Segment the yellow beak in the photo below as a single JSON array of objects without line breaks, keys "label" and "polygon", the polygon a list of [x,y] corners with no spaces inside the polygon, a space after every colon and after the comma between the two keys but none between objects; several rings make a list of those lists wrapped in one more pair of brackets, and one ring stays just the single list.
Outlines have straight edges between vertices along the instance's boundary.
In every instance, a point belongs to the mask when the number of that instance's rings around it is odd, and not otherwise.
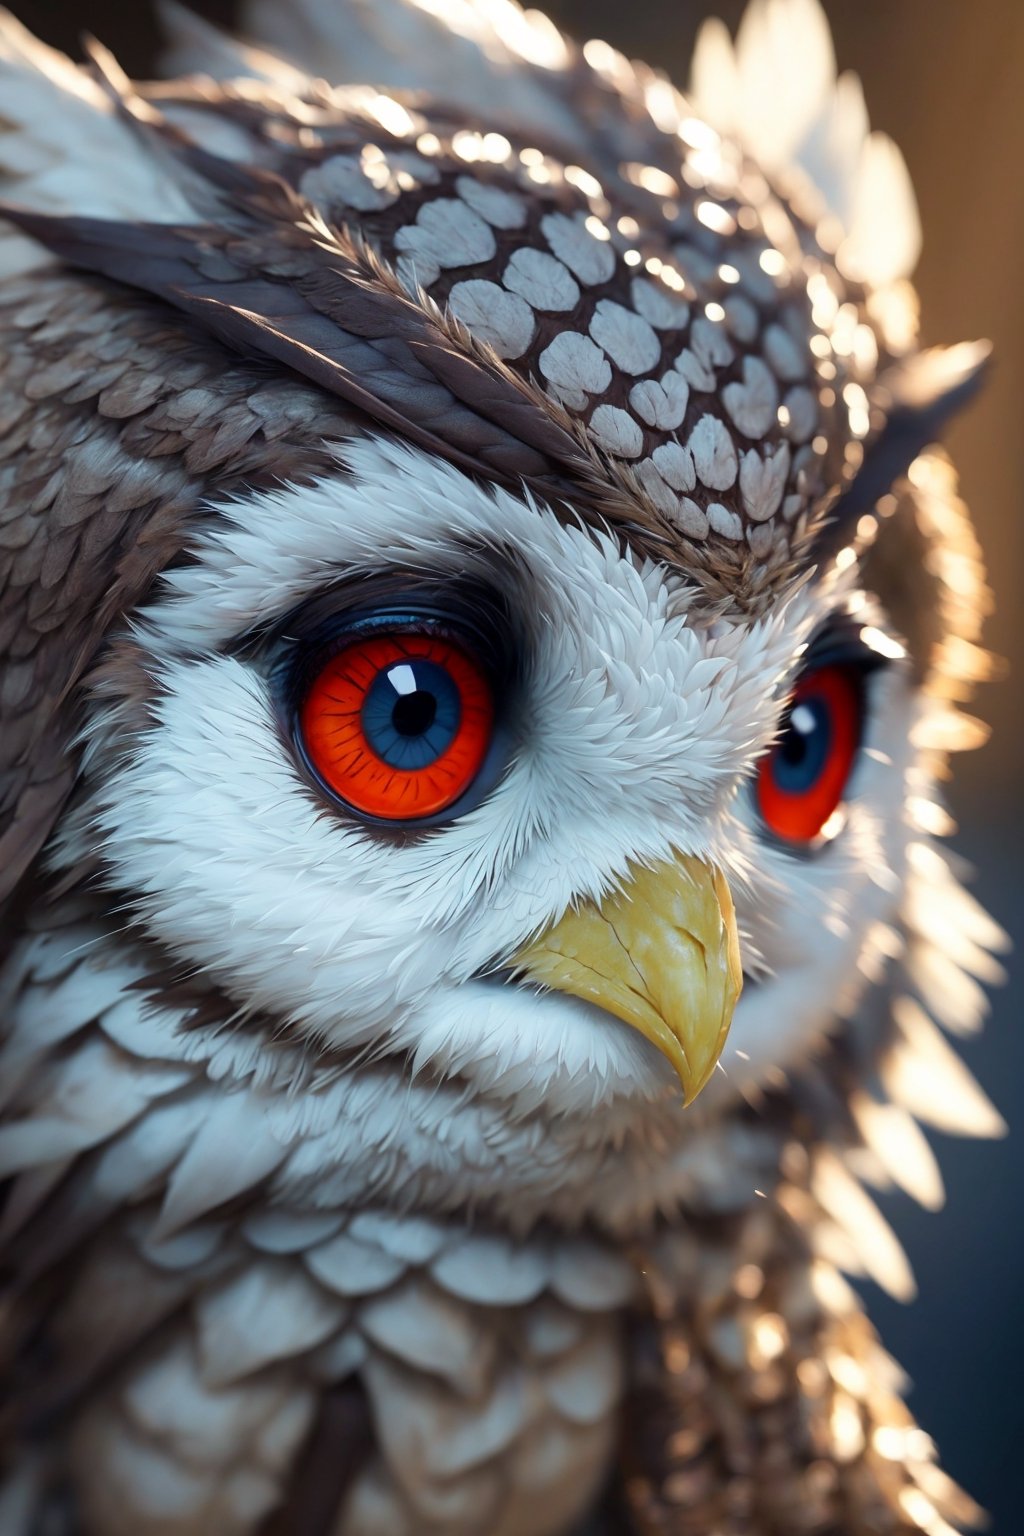
[{"label": "yellow beak", "polygon": [[637,1028],[669,1058],[681,1079],[685,1103],[690,1104],[706,1084],[721,1054],[742,984],[737,928],[731,895],[721,871],[695,857],[684,856],[651,869],[636,869],[628,883],[599,904],[587,901],[566,912],[553,927],[518,953],[513,964],[518,973],[537,983],[590,1001]]}]

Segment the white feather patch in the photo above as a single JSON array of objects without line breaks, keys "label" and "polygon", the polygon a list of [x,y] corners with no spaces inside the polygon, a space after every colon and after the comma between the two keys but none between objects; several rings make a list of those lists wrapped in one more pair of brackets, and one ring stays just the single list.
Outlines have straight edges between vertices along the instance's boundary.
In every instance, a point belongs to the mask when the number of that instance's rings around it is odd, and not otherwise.
[{"label": "white feather patch", "polygon": [[285,1472],[312,1415],[312,1394],[293,1378],[270,1374],[238,1386],[212,1386],[202,1379],[201,1364],[187,1335],[180,1335],[164,1351],[149,1359],[132,1377],[123,1397],[131,1421],[156,1441],[168,1444],[188,1463],[216,1471],[238,1464],[248,1443],[268,1469],[276,1473]]},{"label": "white feather patch", "polygon": [[541,229],[555,257],[564,263],[584,285],[590,286],[606,282],[613,276],[616,264],[616,254],[610,243],[599,239],[587,229],[584,214],[572,216],[560,213],[548,213],[541,219]]},{"label": "white feather patch", "polygon": [[350,1235],[355,1239],[377,1248],[406,1265],[425,1265],[455,1239],[457,1229],[412,1213],[399,1215],[383,1210],[363,1210],[356,1213],[349,1224]]},{"label": "white feather patch", "polygon": [[170,1065],[132,1061],[98,1037],[92,1037],[66,1059],[51,1066],[46,1087],[34,1101],[31,1115],[0,1125],[0,1176],[6,1177],[34,1166],[60,1160],[106,1141],[135,1120],[153,1100],[182,1086],[192,1076],[189,1070]]},{"label": "white feather patch", "polygon": [[661,354],[661,343],[650,324],[640,315],[611,300],[603,299],[598,301],[589,326],[590,335],[620,369],[632,375],[644,373],[656,366]]},{"label": "white feather patch", "polygon": [[735,426],[749,439],[762,439],[774,423],[778,402],[778,392],[774,376],[761,359],[749,355],[744,358],[742,382],[734,381],[726,385],[722,392],[722,400]]},{"label": "white feather patch", "polygon": [[344,1218],[338,1212],[296,1212],[273,1207],[257,1211],[245,1219],[242,1230],[245,1237],[254,1247],[268,1254],[284,1254],[302,1252],[334,1235],[342,1225]]},{"label": "white feather patch", "polygon": [[630,395],[630,403],[633,409],[647,424],[665,431],[673,431],[681,425],[686,413],[689,397],[689,385],[681,373],[670,371],[659,380],[643,380],[633,386]]},{"label": "white feather patch", "polygon": [[579,1238],[557,1243],[553,1253],[551,1280],[552,1290],[569,1306],[586,1311],[612,1311],[629,1304],[636,1294],[639,1277],[620,1249]]},{"label": "white feather patch", "polygon": [[[116,115],[112,103],[93,79],[64,56],[35,39],[8,11],[0,14],[0,183],[7,198],[44,213],[163,222],[195,223],[196,212],[164,163],[146,152],[140,138]],[[0,227],[0,276],[7,276],[52,260],[41,247]]]},{"label": "white feather patch", "polygon": [[752,520],[759,523],[771,518],[779,508],[790,464],[790,451],[784,443],[772,456],[763,457],[753,448],[744,453],[740,462],[739,485],[745,510]]},{"label": "white feather patch", "polygon": [[488,1306],[522,1304],[533,1299],[543,1290],[549,1279],[549,1262],[538,1244],[523,1245],[501,1234],[474,1233],[448,1250],[433,1262],[431,1269],[439,1284],[456,1296]]},{"label": "white feather patch", "polygon": [[195,1310],[199,1333],[198,1343],[203,1379],[211,1386],[231,1384],[262,1369],[270,1363],[304,1353],[342,1327],[348,1315],[344,1304],[312,1281],[297,1261],[270,1258],[261,1260],[250,1259],[239,1274],[205,1291],[197,1300]]},{"label": "white feather patch", "polygon": [[543,311],[556,312],[572,310],[580,300],[580,288],[565,265],[550,253],[523,246],[510,256],[502,280],[506,288],[519,295],[534,308]]},{"label": "white feather patch", "polygon": [[367,1295],[389,1286],[403,1274],[405,1267],[403,1261],[379,1247],[343,1233],[311,1249],[305,1256],[308,1268],[322,1284],[342,1298]]},{"label": "white feather patch", "polygon": [[255,1186],[277,1168],[285,1157],[286,1149],[274,1139],[256,1097],[244,1091],[222,1092],[213,1098],[207,1118],[171,1178],[154,1233],[154,1239],[166,1238],[187,1224]]},{"label": "white feather patch", "polygon": [[553,387],[567,399],[586,405],[588,394],[603,393],[611,383],[611,368],[603,352],[592,340],[576,332],[564,331],[559,333],[541,354],[538,361],[541,372]]},{"label": "white feather patch", "polygon": [[400,227],[394,235],[395,248],[411,260],[442,269],[488,261],[493,257],[496,249],[494,236],[490,226],[461,199],[436,198],[421,205],[417,213],[415,224]]},{"label": "white feather patch", "polygon": [[479,340],[492,346],[499,356],[506,359],[513,359],[522,355],[530,345],[535,331],[533,310],[521,297],[506,291],[496,283],[480,279],[470,279],[454,285],[449,296],[449,306],[453,314],[469,328]]},{"label": "white feather patch", "polygon": [[732,437],[720,419],[710,414],[705,414],[696,424],[690,434],[687,445],[692,456],[698,479],[710,489],[726,490],[734,484],[737,474],[737,456]]},{"label": "white feather patch", "polygon": [[468,176],[457,178],[456,188],[461,198],[478,214],[494,227],[505,230],[519,228],[526,222],[527,208],[522,197],[505,189],[487,184]]},{"label": "white feather patch", "polygon": [[609,454],[628,459],[635,458],[643,451],[643,433],[635,419],[623,409],[609,404],[601,404],[593,411],[588,429],[591,436],[597,445]]},{"label": "white feather patch", "polygon": [[493,1329],[485,1328],[473,1309],[453,1299],[424,1278],[415,1278],[382,1296],[364,1302],[359,1311],[359,1323],[363,1332],[381,1349],[412,1366],[439,1378],[459,1392],[480,1398],[488,1384],[495,1358],[497,1340]]}]

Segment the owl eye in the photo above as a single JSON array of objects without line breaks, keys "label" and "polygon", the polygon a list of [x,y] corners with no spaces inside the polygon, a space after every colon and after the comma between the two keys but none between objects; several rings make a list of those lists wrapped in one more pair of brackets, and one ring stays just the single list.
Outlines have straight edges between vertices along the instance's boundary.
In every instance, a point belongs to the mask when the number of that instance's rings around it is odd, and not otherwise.
[{"label": "owl eye", "polygon": [[302,748],[311,767],[334,795],[364,816],[398,822],[436,816],[457,804],[477,776],[489,751],[494,725],[494,700],[488,676],[466,647],[440,634],[404,632],[369,634],[349,641],[315,672],[301,702],[298,721]]},{"label": "owl eye", "polygon": [[863,722],[864,696],[862,671],[856,666],[827,665],[808,670],[798,683],[775,745],[761,762],[754,793],[762,820],[773,834],[790,844],[809,845],[821,836],[842,801],[860,741]]}]

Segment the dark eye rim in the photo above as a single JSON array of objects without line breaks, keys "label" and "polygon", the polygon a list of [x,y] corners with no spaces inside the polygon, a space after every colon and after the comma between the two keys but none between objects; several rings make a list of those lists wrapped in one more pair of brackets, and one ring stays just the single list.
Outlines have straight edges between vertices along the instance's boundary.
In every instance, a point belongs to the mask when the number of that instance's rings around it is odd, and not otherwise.
[{"label": "dark eye rim", "polygon": [[809,641],[799,670],[790,682],[779,715],[780,730],[763,756],[758,759],[748,788],[760,839],[795,859],[808,860],[816,858],[837,840],[820,834],[806,841],[787,838],[774,830],[765,819],[759,802],[758,789],[761,767],[781,738],[781,730],[789,716],[797,690],[805,679],[828,668],[836,668],[847,673],[856,690],[858,706],[857,737],[854,752],[838,807],[849,803],[856,774],[861,761],[869,724],[873,692],[872,677],[899,664],[893,656],[878,651],[863,638],[865,632],[877,627],[858,613],[843,611],[830,619]]},{"label": "dark eye rim", "polygon": [[[492,793],[508,770],[513,756],[515,702],[519,670],[509,630],[492,621],[479,602],[452,602],[450,606],[415,598],[382,605],[364,605],[357,609],[319,615],[313,625],[290,619],[271,670],[271,682],[283,735],[303,779],[329,806],[355,825],[397,838],[444,828],[468,814]],[[348,802],[332,788],[317,768],[307,748],[301,723],[302,706],[313,680],[331,659],[356,640],[386,634],[430,634],[447,640],[468,652],[486,676],[495,706],[491,737],[481,766],[462,794],[445,809],[423,817],[389,818],[373,815]]]}]

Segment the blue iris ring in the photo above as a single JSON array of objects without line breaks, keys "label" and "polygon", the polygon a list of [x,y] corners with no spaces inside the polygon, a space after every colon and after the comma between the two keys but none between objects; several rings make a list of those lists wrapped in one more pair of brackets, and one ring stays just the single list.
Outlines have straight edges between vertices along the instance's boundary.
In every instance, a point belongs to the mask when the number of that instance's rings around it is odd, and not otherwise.
[{"label": "blue iris ring", "polygon": [[785,794],[800,795],[808,793],[817,783],[827,764],[832,744],[832,721],[830,708],[825,699],[811,694],[794,705],[785,729],[774,751],[773,772],[777,788]]},{"label": "blue iris ring", "polygon": [[404,657],[389,664],[378,673],[368,691],[361,710],[361,722],[367,744],[382,761],[397,769],[412,772],[429,767],[443,756],[457,736],[462,718],[462,702],[458,686],[445,668],[424,658]]}]

